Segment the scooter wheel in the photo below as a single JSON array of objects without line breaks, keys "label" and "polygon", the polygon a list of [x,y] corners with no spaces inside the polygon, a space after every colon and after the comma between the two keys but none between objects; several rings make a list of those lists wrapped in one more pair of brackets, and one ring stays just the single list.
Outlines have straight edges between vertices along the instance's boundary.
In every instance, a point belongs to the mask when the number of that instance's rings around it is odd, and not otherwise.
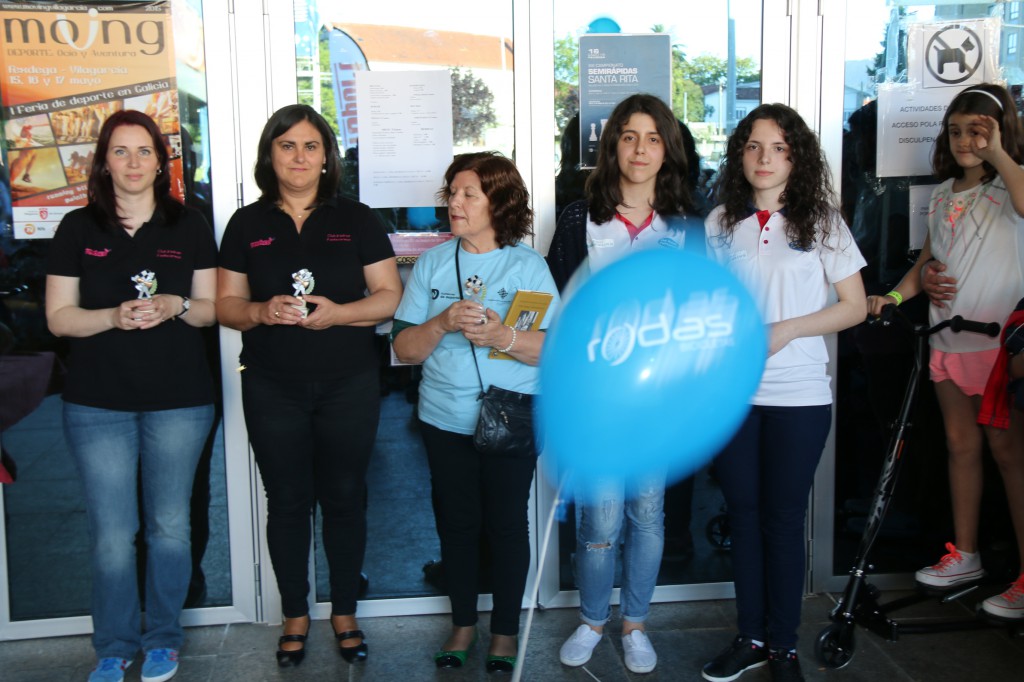
[{"label": "scooter wheel", "polygon": [[855,652],[854,627],[852,623],[839,622],[831,624],[822,630],[815,642],[815,655],[819,663],[828,668],[838,669],[847,665],[853,657]]},{"label": "scooter wheel", "polygon": [[713,548],[720,551],[727,551],[731,550],[731,531],[727,514],[718,514],[710,519],[707,523],[706,528],[706,537]]}]

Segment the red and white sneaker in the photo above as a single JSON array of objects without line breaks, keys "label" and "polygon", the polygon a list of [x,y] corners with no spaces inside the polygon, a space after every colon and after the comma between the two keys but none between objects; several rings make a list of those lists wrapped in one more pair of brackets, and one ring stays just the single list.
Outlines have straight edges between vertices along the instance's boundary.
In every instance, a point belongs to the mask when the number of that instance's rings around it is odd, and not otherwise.
[{"label": "red and white sneaker", "polygon": [[1013,584],[1004,593],[986,599],[982,604],[982,609],[987,613],[1000,618],[1015,620],[1024,619],[1024,574],[1023,572]]},{"label": "red and white sneaker", "polygon": [[985,574],[979,553],[960,552],[953,543],[946,543],[947,554],[943,556],[937,564],[921,569],[915,573],[915,580],[925,586],[936,588],[947,588],[982,578]]}]

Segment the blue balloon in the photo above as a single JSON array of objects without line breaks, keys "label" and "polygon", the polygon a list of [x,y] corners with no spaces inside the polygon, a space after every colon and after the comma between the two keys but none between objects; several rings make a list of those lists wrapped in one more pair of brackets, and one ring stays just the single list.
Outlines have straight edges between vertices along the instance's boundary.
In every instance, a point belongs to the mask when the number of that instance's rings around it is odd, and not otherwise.
[{"label": "blue balloon", "polygon": [[657,249],[637,252],[611,264],[586,279],[564,305],[548,331],[540,364],[541,393],[537,402],[538,434],[548,465],[584,476],[631,476],[664,470],[670,478],[688,476],[709,461],[733,436],[749,411],[749,402],[760,381],[766,357],[766,332],[754,300],[736,277],[720,265],[700,255],[677,250]]},{"label": "blue balloon", "polygon": [[614,20],[608,17],[598,17],[588,24],[587,33],[620,33],[621,29],[618,23]]}]

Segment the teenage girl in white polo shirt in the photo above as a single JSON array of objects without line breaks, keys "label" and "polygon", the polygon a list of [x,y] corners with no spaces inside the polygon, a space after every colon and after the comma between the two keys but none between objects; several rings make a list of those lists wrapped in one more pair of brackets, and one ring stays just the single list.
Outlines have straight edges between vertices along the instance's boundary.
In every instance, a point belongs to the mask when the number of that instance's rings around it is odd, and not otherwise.
[{"label": "teenage girl in white polo shirt", "polygon": [[[921,292],[920,270],[934,258],[946,265],[943,274],[955,278],[956,286],[953,298],[928,306],[931,325],[957,314],[973,320],[1002,322],[1024,294],[1024,172],[1024,134],[1013,99],[1002,85],[982,84],[960,91],[947,108],[932,158],[933,172],[941,182],[931,196],[928,233],[918,261],[889,295],[870,297],[871,312],[877,315],[885,304],[901,302]],[[914,577],[920,583],[940,589],[984,577],[977,537],[982,489],[984,437],[1001,472],[1024,571],[1024,421],[1014,409],[999,422],[978,419],[988,378],[999,352],[1000,339],[945,330],[931,337],[930,372],[942,414],[946,433],[955,540],[945,546],[949,552],[934,565],[919,570]],[[981,607],[993,616],[1014,619],[1024,618],[1024,574],[1004,593],[986,599]]]},{"label": "teenage girl in white polo shirt", "polygon": [[[739,631],[732,644],[702,669],[703,678],[716,682],[736,679],[746,670],[770,663],[774,682],[803,680],[795,650],[804,576],[804,526],[809,490],[831,423],[831,394],[826,367],[828,358],[823,335],[843,330],[865,320],[866,298],[859,270],[866,264],[835,205],[827,167],[816,136],[794,110],[782,104],[764,104],[745,117],[729,139],[725,161],[715,190],[720,204],[705,222],[710,255],[745,282],[768,326],[769,358],[750,413],[734,439],[716,459],[715,470],[728,505]],[[830,304],[826,299],[833,286],[839,301]]]}]

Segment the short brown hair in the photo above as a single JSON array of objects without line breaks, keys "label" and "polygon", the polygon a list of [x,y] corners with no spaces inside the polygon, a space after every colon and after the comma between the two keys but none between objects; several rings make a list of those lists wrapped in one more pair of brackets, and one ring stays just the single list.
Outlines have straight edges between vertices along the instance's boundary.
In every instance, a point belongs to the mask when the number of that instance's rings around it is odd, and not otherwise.
[{"label": "short brown hair", "polygon": [[490,203],[491,218],[498,247],[513,246],[532,233],[533,212],[529,204],[529,194],[524,182],[514,163],[499,152],[487,151],[457,155],[446,171],[444,185],[437,193],[438,198],[447,205],[451,195],[450,188],[455,176],[462,171],[472,171],[480,178],[481,188]]}]

